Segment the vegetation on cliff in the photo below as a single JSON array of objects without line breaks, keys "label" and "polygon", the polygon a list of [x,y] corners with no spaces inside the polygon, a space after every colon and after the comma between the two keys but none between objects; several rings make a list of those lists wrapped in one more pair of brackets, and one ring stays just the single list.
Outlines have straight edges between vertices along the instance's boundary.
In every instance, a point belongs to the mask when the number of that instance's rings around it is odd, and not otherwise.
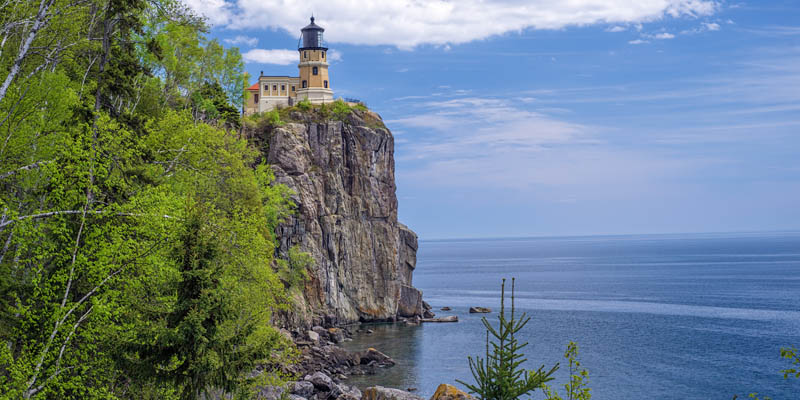
[{"label": "vegetation on cliff", "polygon": [[[303,278],[296,261],[290,275],[282,278],[276,269],[274,227],[292,211],[286,187],[274,184],[272,170],[256,163],[257,152],[237,136],[245,75],[240,53],[204,37],[205,24],[173,0],[30,0],[0,3],[0,335],[0,398],[194,398],[209,387],[244,396],[256,379],[270,379],[269,366],[292,357],[287,341],[269,325],[271,312],[286,307],[286,284]],[[252,378],[256,365],[266,365],[267,373]]]}]

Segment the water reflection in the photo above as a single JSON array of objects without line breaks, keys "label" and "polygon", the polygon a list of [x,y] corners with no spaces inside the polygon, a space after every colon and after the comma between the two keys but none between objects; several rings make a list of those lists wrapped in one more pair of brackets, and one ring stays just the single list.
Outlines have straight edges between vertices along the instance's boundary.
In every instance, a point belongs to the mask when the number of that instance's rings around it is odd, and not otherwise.
[{"label": "water reflection", "polygon": [[421,357],[422,348],[421,344],[424,326],[410,326],[398,323],[399,324],[370,324],[361,325],[362,329],[370,329],[374,333],[355,332],[353,340],[342,344],[345,349],[352,351],[362,351],[370,347],[374,348],[390,356],[397,364],[392,367],[381,369],[374,375],[352,376],[346,382],[351,385],[355,385],[361,389],[371,386],[378,385],[406,390],[406,389],[416,387],[418,380],[417,372]]}]

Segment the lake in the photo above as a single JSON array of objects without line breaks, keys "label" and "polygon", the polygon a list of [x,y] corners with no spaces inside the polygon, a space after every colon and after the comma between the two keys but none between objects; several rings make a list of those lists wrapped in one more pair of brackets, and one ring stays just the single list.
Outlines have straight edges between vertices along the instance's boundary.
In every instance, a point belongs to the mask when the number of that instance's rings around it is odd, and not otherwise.
[{"label": "lake", "polygon": [[[735,393],[744,398],[753,391],[776,399],[800,399],[800,380],[785,380],[779,371],[789,364],[779,356],[781,346],[800,345],[800,233],[746,233],[734,234],[646,235],[543,238],[421,241],[414,281],[438,316],[457,315],[461,322],[418,326],[374,325],[372,335],[358,335],[346,345],[353,350],[373,346],[393,357],[399,364],[374,376],[350,378],[350,382],[363,386],[378,384],[400,388],[418,388],[418,394],[429,397],[440,383],[455,384],[455,379],[472,381],[466,357],[484,353],[485,332],[480,319],[485,316],[494,323],[499,309],[501,278],[516,278],[516,309],[533,317],[519,338],[530,343],[526,350],[528,369],[564,361],[563,354],[568,341],[578,342],[580,359],[591,375],[589,383],[595,399],[731,399]],[[468,314],[469,306],[486,306],[496,311],[490,314]],[[560,386],[568,380],[566,368],[560,370],[551,386]],[[438,311],[443,306],[453,307],[451,312]]]}]

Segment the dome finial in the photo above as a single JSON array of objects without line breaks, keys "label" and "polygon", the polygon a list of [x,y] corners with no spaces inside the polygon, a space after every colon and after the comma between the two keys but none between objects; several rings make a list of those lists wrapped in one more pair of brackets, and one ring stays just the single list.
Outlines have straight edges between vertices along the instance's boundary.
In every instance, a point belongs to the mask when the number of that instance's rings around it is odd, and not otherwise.
[{"label": "dome finial", "polygon": [[314,23],[315,19],[313,15],[313,12],[310,19],[310,20],[312,24]]}]

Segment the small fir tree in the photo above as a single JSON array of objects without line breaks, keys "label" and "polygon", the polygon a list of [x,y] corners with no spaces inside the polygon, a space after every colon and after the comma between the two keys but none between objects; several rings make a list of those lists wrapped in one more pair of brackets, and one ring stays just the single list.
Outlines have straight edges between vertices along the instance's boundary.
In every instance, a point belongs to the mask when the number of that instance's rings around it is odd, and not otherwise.
[{"label": "small fir tree", "polygon": [[[559,368],[558,363],[546,372],[543,365],[536,370],[527,370],[521,367],[527,360],[521,350],[529,343],[520,344],[515,335],[525,327],[530,319],[525,312],[518,318],[515,314],[515,281],[512,277],[511,311],[509,317],[506,316],[505,305],[505,278],[501,286],[501,307],[496,330],[484,316],[482,321],[487,330],[486,337],[486,358],[476,357],[469,357],[469,366],[476,383],[470,384],[457,380],[473,394],[484,400],[514,400],[544,386],[545,383],[554,379],[550,376]],[[490,342],[490,334],[494,339]]]}]

